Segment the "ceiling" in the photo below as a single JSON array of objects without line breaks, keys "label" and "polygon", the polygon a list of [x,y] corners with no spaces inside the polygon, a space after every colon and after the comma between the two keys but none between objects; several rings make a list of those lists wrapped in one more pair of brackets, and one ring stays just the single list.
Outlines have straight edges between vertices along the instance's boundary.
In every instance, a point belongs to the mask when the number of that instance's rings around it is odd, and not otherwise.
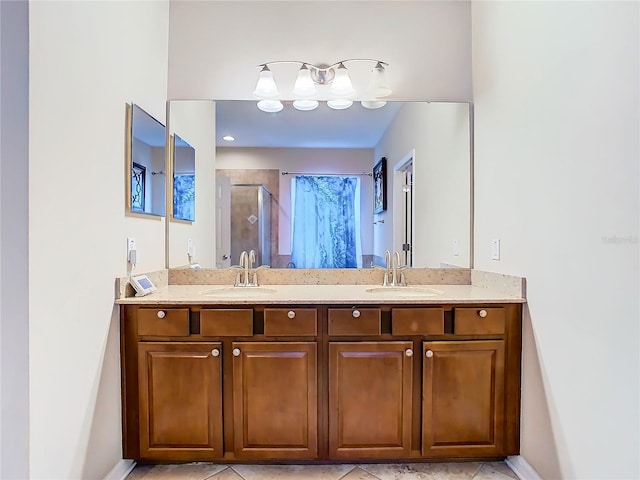
[{"label": "ceiling", "polygon": [[[471,101],[471,5],[467,1],[208,1],[170,0],[168,99],[244,100],[238,112],[231,112],[231,105],[218,104],[218,139],[227,124],[235,128],[236,146],[293,146],[304,143],[308,146],[339,147],[349,140],[350,146],[371,145],[372,138],[380,138],[380,129],[386,127],[396,113],[390,104],[379,110],[367,110],[356,103],[348,110],[332,111],[324,103],[312,112],[295,112],[286,101],[294,99],[291,93],[299,65],[285,64],[271,67],[286,108],[275,115],[258,111],[252,94],[259,72],[257,65],[280,60],[292,60],[326,65],[350,58],[373,58],[389,63],[386,72],[392,92],[387,101]],[[347,62],[347,66],[355,88],[364,87],[374,64],[370,62]],[[242,136],[237,133],[239,125],[246,129]],[[338,127],[338,118],[348,121]],[[360,93],[353,100],[363,99]],[[304,132],[313,134],[309,139]]]},{"label": "ceiling", "polygon": [[[257,109],[255,101],[216,101],[216,145],[224,147],[311,148],[374,148],[402,106],[404,102],[389,102],[381,109],[367,110],[357,102],[349,109],[336,111],[332,110],[323,103],[314,111],[296,111],[289,102],[285,102],[285,108],[279,113],[266,113]],[[221,137],[229,134],[236,138],[232,143],[225,142]]]}]

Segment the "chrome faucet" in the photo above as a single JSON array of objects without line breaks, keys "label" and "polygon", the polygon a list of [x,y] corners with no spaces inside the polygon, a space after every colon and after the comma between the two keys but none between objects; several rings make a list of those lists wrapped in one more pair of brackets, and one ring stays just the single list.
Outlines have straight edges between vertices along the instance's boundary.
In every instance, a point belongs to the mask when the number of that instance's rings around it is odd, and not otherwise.
[{"label": "chrome faucet", "polygon": [[386,249],[385,254],[385,271],[382,286],[406,286],[405,276],[403,270],[407,268],[407,266],[400,266],[400,255],[398,251],[394,251],[393,256],[390,251]]},{"label": "chrome faucet", "polygon": [[258,281],[258,271],[262,269],[269,268],[269,265],[262,265],[256,268],[254,266],[256,258],[256,254],[255,250],[250,250],[248,254],[246,250],[241,252],[238,266],[231,267],[242,271],[242,277],[240,272],[237,273],[234,286],[239,287],[252,287],[259,286]]},{"label": "chrome faucet", "polygon": [[392,267],[391,254],[390,250],[387,249],[385,252],[385,273],[382,286],[388,286],[389,284],[389,277],[392,272]]},{"label": "chrome faucet", "polygon": [[406,267],[400,266],[400,255],[398,251],[395,250],[392,263],[392,277],[391,286],[403,286],[406,284],[404,280],[404,273],[401,272],[399,277],[398,272]]},{"label": "chrome faucet", "polygon": [[240,266],[236,267],[244,272],[243,277],[243,281],[240,280],[241,276],[240,272],[237,273],[235,282],[234,286],[245,286],[249,283],[248,278],[249,280],[249,257],[246,251],[242,251],[240,255],[239,261],[239,265]]}]

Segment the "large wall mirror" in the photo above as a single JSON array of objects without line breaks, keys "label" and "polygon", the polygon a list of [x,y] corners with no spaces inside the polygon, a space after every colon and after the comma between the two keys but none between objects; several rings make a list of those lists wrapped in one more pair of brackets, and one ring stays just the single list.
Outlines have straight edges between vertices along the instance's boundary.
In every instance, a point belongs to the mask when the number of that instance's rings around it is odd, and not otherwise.
[{"label": "large wall mirror", "polygon": [[[194,260],[204,267],[222,268],[238,263],[239,251],[254,249],[261,264],[268,264],[275,268],[294,268],[323,267],[321,261],[307,258],[314,249],[311,243],[302,243],[295,233],[306,222],[306,229],[319,229],[320,222],[311,211],[326,217],[331,208],[322,203],[301,207],[301,198],[308,202],[308,194],[340,184],[341,192],[349,191],[350,197],[339,197],[338,205],[353,204],[349,214],[355,216],[352,226],[359,242],[349,264],[337,267],[369,267],[374,264],[384,264],[384,250],[401,251],[403,262],[414,267],[471,266],[471,178],[470,109],[467,103],[390,102],[380,109],[370,110],[355,104],[348,110],[334,111],[323,105],[311,112],[296,111],[288,102],[280,113],[261,112],[252,101],[206,101],[170,101],[168,122],[171,132],[179,135],[195,148],[196,209],[194,222],[188,226],[172,223],[169,227],[169,268],[187,266],[187,244],[196,246]],[[379,192],[381,181],[372,174],[384,157],[386,209],[374,208],[374,195]],[[326,229],[332,234],[341,229],[332,224]],[[320,251],[329,247],[320,243],[315,250]],[[231,136],[234,142],[222,139]]]},{"label": "large wall mirror", "polygon": [[126,180],[125,210],[128,215],[165,216],[166,181],[165,174],[165,126],[136,104],[128,104],[126,108],[126,137],[127,146],[125,171],[127,172]]}]

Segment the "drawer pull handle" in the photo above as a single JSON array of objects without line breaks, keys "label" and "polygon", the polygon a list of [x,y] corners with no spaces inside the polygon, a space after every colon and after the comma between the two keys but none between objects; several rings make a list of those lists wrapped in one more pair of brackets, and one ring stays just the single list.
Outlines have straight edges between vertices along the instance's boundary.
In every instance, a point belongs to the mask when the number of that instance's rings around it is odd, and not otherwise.
[{"label": "drawer pull handle", "polygon": [[427,350],[425,353],[426,357],[428,358],[432,358],[433,356],[433,352],[431,350]]},{"label": "drawer pull handle", "polygon": [[413,355],[413,350],[409,348],[405,350],[405,355],[408,357],[412,357]]},{"label": "drawer pull handle", "polygon": [[362,313],[358,310],[353,310],[352,315],[355,318],[359,318],[361,314]]},{"label": "drawer pull handle", "polygon": [[293,311],[289,311],[287,314],[288,318],[292,319],[295,318],[295,312]]},{"label": "drawer pull handle", "polygon": [[167,313],[161,310],[160,309],[157,313],[157,317],[161,319],[164,318],[165,318],[166,314]]},{"label": "drawer pull handle", "polygon": [[482,318],[488,317],[487,316],[488,314],[486,310],[483,309],[478,312],[478,315]]},{"label": "drawer pull handle", "polygon": [[220,354],[220,350],[218,349],[213,349],[212,352],[211,351],[213,357],[218,357]]},{"label": "drawer pull handle", "polygon": [[236,348],[232,351],[233,356],[237,357],[239,356],[241,352],[240,349]]}]

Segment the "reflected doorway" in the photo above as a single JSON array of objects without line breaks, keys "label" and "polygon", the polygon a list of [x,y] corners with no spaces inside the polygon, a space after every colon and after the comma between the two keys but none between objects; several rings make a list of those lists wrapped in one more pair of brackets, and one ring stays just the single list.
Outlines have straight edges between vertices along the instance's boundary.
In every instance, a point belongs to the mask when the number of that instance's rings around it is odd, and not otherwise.
[{"label": "reflected doorway", "polygon": [[394,198],[393,209],[394,249],[400,253],[401,263],[409,267],[413,266],[413,254],[414,244],[413,239],[414,231],[413,227],[414,219],[414,199],[413,195],[414,187],[414,152],[413,150],[394,166]]}]

